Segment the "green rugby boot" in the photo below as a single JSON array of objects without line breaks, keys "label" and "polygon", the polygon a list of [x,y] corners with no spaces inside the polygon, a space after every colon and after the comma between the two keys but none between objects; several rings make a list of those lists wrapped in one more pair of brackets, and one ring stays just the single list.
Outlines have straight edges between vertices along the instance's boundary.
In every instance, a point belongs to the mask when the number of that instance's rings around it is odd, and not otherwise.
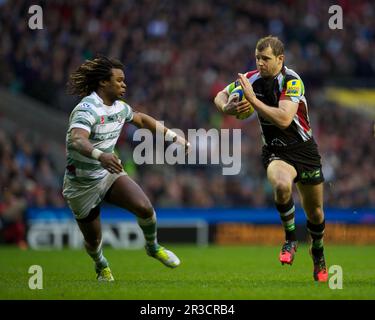
[{"label": "green rugby boot", "polygon": [[157,244],[151,246],[147,245],[145,246],[147,254],[163,263],[164,265],[170,268],[175,268],[181,264],[180,259],[171,251]]},{"label": "green rugby boot", "polygon": [[100,281],[104,281],[109,282],[114,281],[114,278],[111,271],[109,267],[108,266],[100,270],[97,270],[97,280]]}]

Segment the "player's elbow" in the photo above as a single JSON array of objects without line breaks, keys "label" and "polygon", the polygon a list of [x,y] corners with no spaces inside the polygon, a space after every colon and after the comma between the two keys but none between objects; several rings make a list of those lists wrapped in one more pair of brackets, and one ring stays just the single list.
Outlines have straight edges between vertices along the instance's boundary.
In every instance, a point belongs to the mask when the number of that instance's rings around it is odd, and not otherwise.
[{"label": "player's elbow", "polygon": [[80,133],[74,130],[72,130],[71,137],[71,146],[75,149],[76,149],[78,145],[79,145],[82,138],[80,134],[78,134]]},{"label": "player's elbow", "polygon": [[135,112],[133,116],[133,118],[132,123],[138,128],[144,128],[145,126],[145,118],[147,116],[143,113],[139,112]]},{"label": "player's elbow", "polygon": [[277,125],[280,129],[285,130],[291,125],[292,121],[292,119],[286,118],[282,119],[277,123]]},{"label": "player's elbow", "polygon": [[79,148],[82,144],[82,140],[83,140],[81,136],[79,135],[73,135],[71,139],[71,147],[75,150],[79,150]]},{"label": "player's elbow", "polygon": [[217,106],[218,105],[218,101],[220,93],[221,92],[217,93],[213,100],[214,104]]},{"label": "player's elbow", "polygon": [[74,138],[76,139],[72,139],[69,145],[73,150],[78,151],[79,151],[82,144],[80,139],[78,138]]},{"label": "player's elbow", "polygon": [[221,91],[219,92],[218,92],[213,100],[213,101],[215,105],[219,111],[223,111],[223,106],[227,100],[228,99],[228,95],[225,92]]}]

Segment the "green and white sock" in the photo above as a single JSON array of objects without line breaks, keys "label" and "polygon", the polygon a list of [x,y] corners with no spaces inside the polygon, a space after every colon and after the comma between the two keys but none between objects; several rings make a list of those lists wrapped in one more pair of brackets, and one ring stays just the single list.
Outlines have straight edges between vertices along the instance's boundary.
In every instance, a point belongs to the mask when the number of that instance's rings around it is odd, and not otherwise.
[{"label": "green and white sock", "polygon": [[102,241],[101,241],[98,247],[94,250],[91,249],[89,245],[85,242],[85,244],[86,252],[88,253],[95,263],[96,271],[101,270],[106,267],[108,266],[108,262],[106,258],[103,256]]},{"label": "green and white sock", "polygon": [[157,224],[155,211],[154,211],[152,216],[148,218],[143,218],[137,217],[137,220],[139,225],[143,232],[146,242],[146,243],[149,248],[156,247],[157,247]]},{"label": "green and white sock", "polygon": [[284,227],[286,240],[296,241],[296,236],[295,215],[295,207],[293,199],[292,198],[285,204],[281,204],[275,203],[276,207],[279,212],[283,227]]}]

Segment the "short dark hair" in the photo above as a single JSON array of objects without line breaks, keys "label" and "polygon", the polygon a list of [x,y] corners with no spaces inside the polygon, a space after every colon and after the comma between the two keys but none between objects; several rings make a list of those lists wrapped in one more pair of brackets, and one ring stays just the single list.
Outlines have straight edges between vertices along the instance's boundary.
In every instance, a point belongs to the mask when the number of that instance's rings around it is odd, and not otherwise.
[{"label": "short dark hair", "polygon": [[76,95],[82,97],[86,96],[90,94],[94,91],[98,89],[100,81],[107,80],[111,79],[112,73],[112,68],[124,69],[124,66],[119,60],[115,59],[108,58],[104,56],[100,56],[92,60],[87,60],[75,71],[70,75],[68,83],[68,93]]},{"label": "short dark hair", "polygon": [[272,51],[275,56],[278,56],[284,54],[284,46],[283,42],[276,37],[274,36],[269,35],[269,36],[259,39],[256,45],[256,49],[259,51],[262,51],[269,47],[271,47]]}]

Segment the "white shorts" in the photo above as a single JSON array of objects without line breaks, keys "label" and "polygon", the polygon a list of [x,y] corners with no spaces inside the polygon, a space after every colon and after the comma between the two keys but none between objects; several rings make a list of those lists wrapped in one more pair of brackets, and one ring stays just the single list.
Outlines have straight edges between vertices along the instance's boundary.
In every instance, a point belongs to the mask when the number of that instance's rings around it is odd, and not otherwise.
[{"label": "white shorts", "polygon": [[63,186],[63,195],[74,215],[76,219],[83,219],[87,217],[92,209],[99,205],[103,201],[106,194],[109,189],[116,180],[121,176],[127,175],[127,173],[123,171],[118,174],[112,174],[108,173],[105,177],[99,180],[95,180],[91,182],[77,182],[70,179],[65,176]]}]

